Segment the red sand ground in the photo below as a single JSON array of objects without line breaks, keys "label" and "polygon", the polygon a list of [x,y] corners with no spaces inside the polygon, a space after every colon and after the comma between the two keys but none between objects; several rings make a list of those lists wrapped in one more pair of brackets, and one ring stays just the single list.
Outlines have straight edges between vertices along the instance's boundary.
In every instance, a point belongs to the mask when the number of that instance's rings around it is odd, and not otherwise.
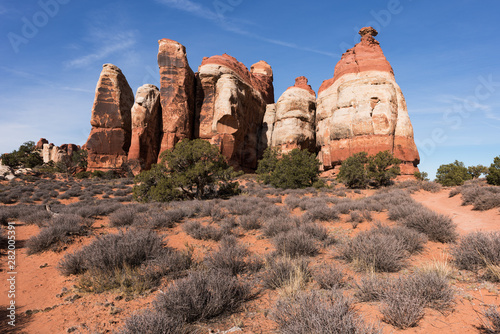
[{"label": "red sand ground", "polygon": [[[112,332],[120,328],[128,316],[135,311],[146,308],[154,298],[156,292],[130,300],[115,292],[96,294],[83,293],[75,290],[76,277],[64,277],[57,271],[57,264],[66,253],[71,252],[91,242],[90,238],[81,238],[60,253],[49,252],[28,256],[23,245],[30,237],[38,233],[38,227],[22,225],[16,226],[17,244],[17,277],[16,288],[17,326],[15,331],[5,323],[5,310],[1,312],[2,320],[0,327],[0,333],[66,333],[71,326],[76,328],[74,333],[97,333]],[[417,327],[403,331],[381,322],[381,316],[376,303],[367,303],[357,304],[358,308],[367,321],[382,324],[385,333],[478,333],[476,326],[481,324],[480,315],[485,305],[500,304],[499,292],[500,284],[478,283],[471,274],[455,271],[451,282],[457,291],[456,306],[450,314],[442,314],[434,310],[426,309],[426,314]],[[447,196],[449,191],[445,189],[438,193],[419,192],[412,195],[414,199],[435,211],[451,216],[462,234],[475,230],[490,231],[500,229],[500,214],[497,208],[486,212],[472,211],[471,206],[461,206],[460,194],[452,199]],[[242,327],[244,333],[276,333],[276,325],[268,316],[278,296],[276,291],[264,290],[263,294],[257,299],[246,304],[241,312],[217,319],[212,323],[200,325],[201,333],[208,333],[208,328],[226,330],[234,326]],[[199,241],[187,236],[178,225],[171,231],[164,233],[169,245],[182,250],[188,245],[194,248],[196,257],[201,258],[209,251],[216,248],[216,243]],[[410,265],[421,266],[447,257],[448,245],[429,242],[421,255],[412,257]],[[273,247],[269,240],[260,238],[261,232],[253,231],[241,237],[241,241],[249,246],[250,251],[259,254],[265,254],[272,251]],[[346,235],[370,228],[371,223],[362,223],[353,232],[350,224],[346,224],[344,215],[343,223],[323,224],[331,231],[343,230]],[[6,257],[2,255],[0,290],[0,305],[7,305]],[[311,260],[313,269],[325,263],[337,262],[330,250],[324,250]],[[116,231],[107,227],[107,218],[95,222],[96,234]],[[374,220],[387,221],[386,214],[374,214]],[[346,271],[355,279],[359,276],[345,265]],[[40,311],[30,316],[24,314],[29,310]],[[114,315],[111,309],[120,311]],[[71,300],[76,294],[79,299]]]}]

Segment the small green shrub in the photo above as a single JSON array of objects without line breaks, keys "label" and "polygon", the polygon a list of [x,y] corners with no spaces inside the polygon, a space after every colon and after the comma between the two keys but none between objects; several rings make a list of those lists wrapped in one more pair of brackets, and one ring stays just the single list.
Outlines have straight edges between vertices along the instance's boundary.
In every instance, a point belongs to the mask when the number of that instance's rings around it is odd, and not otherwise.
[{"label": "small green shrub", "polygon": [[273,148],[269,148],[265,151],[263,159],[259,161],[259,165],[257,171],[261,180],[277,188],[292,189],[312,187],[318,180],[320,162],[316,159],[316,155],[306,150],[295,149],[288,153],[278,158],[280,152]]},{"label": "small green shrub", "polygon": [[490,184],[499,186],[500,184],[500,156],[494,158],[494,162],[492,163],[488,169],[488,174],[486,178],[488,183]]},{"label": "small green shrub", "polygon": [[444,186],[458,186],[464,184],[465,181],[473,178],[469,173],[467,167],[465,167],[464,163],[456,160],[455,162],[448,164],[440,166],[437,171],[436,176],[436,181]]},{"label": "small green shrub", "polygon": [[200,199],[212,196],[227,196],[239,193],[238,183],[232,182],[233,178],[237,176],[232,167],[229,166],[217,147],[202,139],[184,140],[176,144],[173,150],[165,153],[161,164],[155,165],[148,171],[142,172],[136,177],[134,189],[134,199],[144,202],[153,201],[171,201],[177,199]]},{"label": "small green shrub", "polygon": [[415,178],[420,181],[429,181],[428,174],[427,172],[421,172],[419,171],[414,173]]},{"label": "small green shrub", "polygon": [[484,174],[487,175],[489,171],[488,168],[482,165],[478,165],[474,166],[469,166],[468,169],[468,173],[471,175],[472,179],[476,179],[480,177],[480,176]]},{"label": "small green shrub", "polygon": [[362,152],[355,154],[344,161],[342,163],[337,179],[345,184],[349,188],[365,188],[370,184],[376,187],[387,186],[391,184],[393,179],[400,175],[400,169],[399,165],[401,161],[393,156],[389,151],[382,151],[373,156],[368,156],[367,152]]},{"label": "small green shrub", "polygon": [[42,165],[44,160],[36,149],[36,145],[33,141],[29,141],[20,145],[19,149],[15,150],[10,153],[1,154],[2,164],[14,168],[20,167],[31,168]]},{"label": "small green shrub", "polygon": [[270,147],[265,150],[263,154],[263,158],[258,162],[258,167],[256,171],[259,179],[265,184],[271,183],[271,174],[276,168],[277,163],[278,163],[281,152],[279,148]]}]

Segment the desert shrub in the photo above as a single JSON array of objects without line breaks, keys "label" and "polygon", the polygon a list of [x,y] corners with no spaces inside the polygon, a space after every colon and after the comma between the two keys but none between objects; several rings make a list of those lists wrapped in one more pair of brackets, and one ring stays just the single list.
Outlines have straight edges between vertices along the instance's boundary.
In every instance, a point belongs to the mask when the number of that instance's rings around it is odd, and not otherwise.
[{"label": "desert shrub", "polygon": [[58,215],[51,221],[47,227],[42,228],[38,235],[33,236],[27,241],[26,246],[28,249],[28,255],[39,253],[51,249],[56,250],[60,247],[72,241],[73,236],[84,234],[88,228],[88,222],[84,221],[80,216],[65,214],[67,215]]},{"label": "desert shrub", "polygon": [[264,286],[271,289],[278,289],[291,284],[298,277],[302,278],[305,283],[311,278],[311,273],[308,267],[309,262],[304,258],[299,258],[293,259],[289,257],[269,257],[266,262],[266,271],[263,277]]},{"label": "desert shrub", "polygon": [[392,184],[392,180],[396,178],[400,173],[400,169],[399,165],[401,161],[393,156],[393,154],[388,151],[381,151],[374,156],[370,156],[367,168],[369,177],[372,183],[375,187],[388,186]]},{"label": "desert shrub", "polygon": [[137,207],[133,205],[128,205],[120,208],[112,213],[109,218],[110,226],[115,227],[121,227],[133,225],[135,216],[139,211]]},{"label": "desert shrub", "polygon": [[334,265],[329,265],[327,266],[321,266],[313,272],[313,277],[315,281],[319,284],[320,288],[325,289],[339,289],[345,287],[347,282],[347,276],[345,272],[338,266]]},{"label": "desert shrub", "polygon": [[417,211],[426,210],[420,204],[416,203],[409,203],[411,204],[407,204],[390,206],[388,210],[388,217],[390,220],[397,221],[404,219],[412,214]]},{"label": "desert shrub", "polygon": [[413,174],[417,180],[422,181],[429,181],[428,174],[427,172],[422,172],[418,171]]},{"label": "desert shrub", "polygon": [[210,216],[212,219],[212,220],[216,222],[221,220],[227,217],[228,216],[228,212],[223,208],[220,206],[216,205],[214,206],[213,206],[210,212]]},{"label": "desert shrub", "polygon": [[225,313],[231,313],[237,311],[243,303],[255,297],[250,284],[243,281],[224,272],[214,270],[206,272],[191,272],[188,277],[178,280],[167,289],[164,293],[160,293],[154,302],[154,307],[157,312],[174,317],[180,317],[184,322],[190,323],[201,320],[207,320],[218,316]]},{"label": "desert shrub", "polygon": [[307,219],[313,221],[317,220],[322,221],[334,221],[339,219],[339,212],[337,207],[329,207],[325,205],[320,205],[309,209],[305,214],[304,212],[304,219]]},{"label": "desert shrub", "polygon": [[478,165],[474,166],[469,166],[468,169],[468,173],[471,175],[472,179],[476,179],[480,177],[480,176],[484,174],[487,175],[489,171],[488,168],[482,165]]},{"label": "desert shrub", "polygon": [[[230,195],[238,193],[238,183],[231,181],[237,175],[229,165],[217,147],[201,139],[184,140],[176,144],[173,150],[167,152],[161,165],[156,165],[149,171],[143,172],[136,177],[136,184],[134,188],[134,198],[140,201],[168,201],[179,198],[199,199],[214,195]],[[165,167],[164,161],[169,168]]]},{"label": "desert shrub", "polygon": [[298,221],[288,215],[278,215],[266,221],[263,228],[263,233],[268,237],[273,237],[281,233],[287,232],[297,227]]},{"label": "desert shrub", "polygon": [[23,167],[28,168],[32,168],[43,164],[43,159],[40,155],[36,149],[36,145],[33,141],[29,141],[20,145],[19,149],[15,150],[10,153],[6,153],[1,155],[1,159],[3,164],[12,168]]},{"label": "desert shrub", "polygon": [[326,241],[330,236],[326,227],[323,226],[313,222],[306,223],[302,222],[299,227],[299,230],[302,231],[318,241]]},{"label": "desert shrub", "polygon": [[448,164],[440,166],[437,171],[436,176],[436,181],[444,186],[459,186],[463,184],[467,180],[473,179],[472,177],[468,172],[468,170],[463,163],[456,160],[455,162]]},{"label": "desert shrub", "polygon": [[420,188],[424,190],[432,193],[436,193],[440,191],[442,188],[441,184],[434,182],[423,182],[420,184]]},{"label": "desert shrub", "polygon": [[490,306],[483,314],[486,321],[482,325],[481,329],[487,333],[493,334],[500,333],[500,313],[497,307],[494,306]]},{"label": "desert shrub", "polygon": [[402,242],[405,250],[411,254],[419,253],[424,250],[424,245],[427,243],[428,239],[426,235],[415,230],[402,226],[389,227],[381,224],[377,223],[374,230],[373,228],[374,233],[378,233],[386,235],[392,235]]},{"label": "desert shrub", "polygon": [[284,202],[288,208],[292,210],[300,206],[300,205],[302,201],[300,197],[290,195],[286,197]]},{"label": "desert shrub", "polygon": [[218,250],[209,254],[204,258],[204,262],[209,269],[212,269],[226,271],[234,276],[243,272],[246,270],[246,264],[245,259],[248,254],[247,249],[238,244],[237,239],[233,236],[229,236],[222,239]]},{"label": "desert shrub", "polygon": [[126,231],[99,237],[90,244],[71,254],[66,254],[59,264],[59,269],[63,275],[83,274],[80,281],[80,287],[88,291],[100,292],[121,287],[126,291],[141,292],[157,285],[161,277],[168,274],[176,276],[188,269],[191,265],[192,261],[191,253],[178,251],[168,247],[163,247],[162,238],[150,230],[135,230],[131,229]]},{"label": "desert shrub", "polygon": [[260,229],[262,225],[260,219],[254,215],[243,215],[238,218],[238,222],[241,227],[245,230],[251,230]]},{"label": "desert shrub", "polygon": [[[365,220],[363,214],[359,211],[352,211],[350,214],[349,220],[348,221],[352,223],[353,228],[356,228],[358,224],[363,222]],[[367,210],[366,212],[368,212]]]},{"label": "desert shrub", "polygon": [[183,229],[187,234],[195,239],[202,240],[210,240],[219,241],[223,235],[223,231],[220,229],[210,225],[206,226],[202,225],[199,221],[191,220],[183,224]]},{"label": "desert shrub", "polygon": [[414,287],[425,301],[425,306],[430,307],[439,311],[445,311],[450,309],[453,307],[455,294],[447,278],[436,271],[428,271],[424,272],[417,272],[411,275],[407,279]]},{"label": "desert shrub", "polygon": [[411,198],[410,194],[406,191],[399,189],[384,188],[379,190],[376,194],[370,197],[370,201],[375,201],[381,204],[385,208],[389,208],[395,206],[416,204],[416,202]]},{"label": "desert shrub", "polygon": [[117,210],[122,207],[121,204],[109,201],[110,202],[101,200],[96,204],[90,204],[86,203],[82,207],[79,203],[75,203],[66,207],[70,210],[74,210],[74,213],[81,216],[85,218],[94,218],[98,216],[106,216],[113,213]]},{"label": "desert shrub", "polygon": [[229,213],[236,215],[246,215],[250,214],[254,212],[256,207],[263,205],[263,199],[255,197],[247,196],[237,196],[229,199],[220,203],[223,208],[227,209]]},{"label": "desert shrub", "polygon": [[473,232],[461,237],[458,243],[453,247],[451,251],[455,264],[461,269],[474,271],[491,265],[496,266],[500,265],[500,232]]},{"label": "desert shrub", "polygon": [[353,263],[359,270],[390,272],[395,272],[400,270],[405,264],[405,262],[409,255],[402,240],[391,234],[381,233],[375,229],[361,232],[341,247],[340,251],[341,257],[348,261]]},{"label": "desert shrub", "polygon": [[172,212],[172,217],[177,217],[176,222],[180,221],[182,218],[187,217],[191,218],[194,217],[207,217],[211,216],[212,212],[215,208],[217,203],[216,200],[192,200],[190,201],[177,201],[169,203],[169,207]]},{"label": "desert shrub", "polygon": [[[476,210],[482,211],[489,210],[495,208],[500,207],[500,192],[486,191],[484,191],[479,194],[479,196],[475,198],[473,205],[473,209]],[[487,189],[490,187],[484,187],[483,188]]]},{"label": "desert shrub", "polygon": [[[461,194],[462,196],[462,205],[473,205],[476,198],[479,197],[482,192],[487,191],[486,187],[482,187],[478,185],[474,184],[466,184],[460,187],[457,187],[454,196],[457,194]],[[450,192],[450,197],[452,197],[451,194]]]},{"label": "desert shrub", "polygon": [[337,178],[341,182],[342,182],[349,188],[366,188],[368,184],[369,180],[368,173],[365,166],[368,162],[368,154],[365,152],[360,152],[350,157],[343,161]]},{"label": "desert shrub", "polygon": [[473,205],[473,210],[488,210],[500,206],[500,187],[496,187],[481,186],[477,184],[466,184],[456,189],[456,192],[462,194],[462,205]]},{"label": "desert shrub", "polygon": [[337,177],[337,179],[345,184],[349,188],[365,188],[370,184],[376,187],[387,186],[391,184],[393,179],[400,174],[400,169],[399,165],[401,161],[393,156],[389,151],[382,151],[373,156],[369,156],[366,152],[357,153],[343,161]]},{"label": "desert shrub", "polygon": [[450,217],[436,213],[426,208],[422,207],[420,209],[414,211],[406,217],[401,219],[400,222],[402,225],[413,229],[426,235],[430,240],[445,243],[454,242],[458,236],[456,229],[456,225]]},{"label": "desert shrub", "polygon": [[278,148],[274,147],[270,147],[265,150],[263,154],[263,158],[258,162],[258,167],[256,171],[259,180],[268,185],[271,181],[271,174],[275,169],[279,159],[281,152]]},{"label": "desert shrub", "polygon": [[255,209],[256,210],[252,213],[264,220],[273,218],[278,217],[289,217],[289,213],[285,208],[274,205],[266,205]]},{"label": "desert shrub", "polygon": [[125,321],[125,326],[117,333],[122,334],[139,334],[137,333],[146,334],[178,334],[185,333],[184,328],[185,324],[180,317],[173,317],[154,310],[150,310],[134,314]]},{"label": "desert shrub", "polygon": [[447,310],[452,307],[454,299],[454,293],[447,279],[441,276],[437,272],[419,272],[403,277],[397,278],[389,282],[388,287],[383,291],[381,311],[384,317],[383,320],[401,329],[416,326],[424,314],[424,307],[431,307],[441,311]]},{"label": "desert shrub", "polygon": [[[144,225],[154,229],[161,228],[171,228],[177,223],[181,221],[186,217],[186,211],[181,209],[171,209],[166,211],[161,210],[157,211],[152,211],[145,215],[143,221]],[[138,223],[135,220],[134,223]]]},{"label": "desert shrub", "polygon": [[395,290],[384,297],[383,303],[380,311],[383,316],[382,320],[400,329],[405,329],[417,326],[418,322],[424,317],[424,300],[418,296],[410,294],[406,291]]},{"label": "desert shrub", "polygon": [[122,190],[124,189],[119,189],[115,191],[114,191],[113,195],[116,197],[123,197],[129,195],[132,191],[132,189]]},{"label": "desert shrub", "polygon": [[362,319],[355,310],[353,301],[349,298],[344,296],[340,293],[332,292],[325,294],[321,294],[315,291],[301,293],[293,298],[280,299],[277,303],[273,315],[273,319],[277,322],[280,333],[293,334],[315,333],[316,334],[356,334],[381,333],[380,330],[366,325]]},{"label": "desert shrub", "polygon": [[288,153],[280,155],[280,151],[274,148],[268,148],[264,153],[263,159],[260,160],[256,171],[262,181],[266,184],[270,184],[276,188],[293,189],[310,187],[318,181],[319,170],[320,162],[316,159],[316,155],[306,150],[295,149]]},{"label": "desert shrub", "polygon": [[276,251],[284,255],[293,257],[306,256],[313,256],[317,254],[319,250],[316,240],[309,234],[301,230],[290,230],[290,231],[281,233],[275,236],[273,240],[273,243],[276,248]]},{"label": "desert shrub", "polygon": [[390,282],[388,279],[376,277],[373,273],[368,275],[364,276],[360,279],[360,282],[355,284],[356,290],[355,295],[358,300],[362,302],[368,302],[381,301],[386,293],[386,290],[390,288]]},{"label": "desert shrub", "polygon": [[353,202],[354,201],[348,200],[347,199],[337,203],[334,208],[341,214],[349,214],[352,209],[354,205]]},{"label": "desert shrub", "polygon": [[[90,244],[71,254],[66,254],[60,264],[60,269],[64,275],[76,274],[80,274],[91,269],[97,269],[98,271],[107,272],[116,268],[121,268],[126,265],[133,267],[138,267],[150,258],[158,257],[162,252],[162,240],[155,232],[146,230],[131,230],[115,234],[111,234],[100,236]],[[68,267],[69,262],[78,263],[78,266]]]},{"label": "desert shrub", "polygon": [[9,222],[14,220],[19,217],[19,212],[18,208],[20,208],[20,206],[0,206],[0,225],[7,225],[8,223]]},{"label": "desert shrub", "polygon": [[493,162],[488,169],[488,174],[486,178],[489,184],[499,186],[500,184],[500,156],[496,157],[495,157]]}]

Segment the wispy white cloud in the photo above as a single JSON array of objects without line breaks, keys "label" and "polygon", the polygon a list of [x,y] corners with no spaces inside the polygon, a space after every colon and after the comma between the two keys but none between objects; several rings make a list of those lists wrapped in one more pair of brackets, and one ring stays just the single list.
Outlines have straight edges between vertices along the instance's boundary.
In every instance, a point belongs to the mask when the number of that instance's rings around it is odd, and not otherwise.
[{"label": "wispy white cloud", "polygon": [[201,4],[188,0],[155,0],[159,3],[164,4],[172,8],[184,11],[201,18],[214,21],[218,21],[222,19],[222,16],[217,14],[217,13],[206,7]]},{"label": "wispy white cloud", "polygon": [[35,83],[41,86],[49,87],[55,89],[59,89],[69,91],[81,92],[88,93],[92,93],[93,91],[86,89],[77,87],[73,87],[63,86],[58,83],[43,78],[43,76],[32,72],[28,72],[21,70],[4,66],[0,66],[0,70],[6,72],[12,76],[20,78],[25,79],[30,82]]},{"label": "wispy white cloud", "polygon": [[69,60],[64,64],[68,67],[73,67],[80,68],[89,66],[95,62],[100,61],[113,54],[130,49],[137,43],[137,31],[123,31],[119,32],[106,30],[93,29],[90,34],[92,40],[95,45],[94,49],[91,53]]},{"label": "wispy white cloud", "polygon": [[199,3],[194,2],[190,0],[156,0],[158,3],[166,5],[172,8],[186,12],[197,17],[205,19],[216,24],[225,30],[231,32],[244,36],[263,41],[272,44],[294,49],[320,54],[331,57],[339,57],[336,54],[308,47],[301,46],[294,43],[271,38],[264,37],[241,28],[240,25],[245,24],[254,24],[247,21],[238,21],[230,19],[224,16],[223,13],[219,13]]}]

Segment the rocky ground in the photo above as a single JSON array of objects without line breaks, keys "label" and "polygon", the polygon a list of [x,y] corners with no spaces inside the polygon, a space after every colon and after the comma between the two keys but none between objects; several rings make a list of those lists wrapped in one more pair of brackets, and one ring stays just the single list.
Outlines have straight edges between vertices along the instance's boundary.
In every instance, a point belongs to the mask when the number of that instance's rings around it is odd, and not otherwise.
[{"label": "rocky ground", "polygon": [[[491,326],[484,314],[490,305],[500,305],[499,283],[482,268],[472,271],[461,269],[451,251],[468,233],[478,231],[487,232],[500,230],[500,215],[498,207],[480,211],[473,208],[486,208],[476,201],[469,205],[461,205],[476,185],[457,190],[429,184],[406,182],[392,189],[352,191],[338,185],[330,189],[278,190],[259,185],[250,177],[244,177],[244,193],[232,199],[144,205],[131,202],[131,180],[39,180],[3,182],[0,187],[0,218],[5,237],[8,223],[14,221],[16,234],[16,328],[7,325],[8,260],[5,242],[2,248],[0,281],[2,318],[0,332],[5,333],[100,333],[121,331],[131,314],[152,308],[158,296],[172,289],[174,281],[183,280],[194,272],[205,272],[223,266],[216,256],[224,249],[234,251],[232,261],[241,260],[239,266],[233,266],[234,279],[251,287],[253,297],[219,315],[189,322],[186,328],[192,332],[205,333],[232,330],[250,333],[296,333],[297,328],[287,327],[279,321],[285,317],[289,326],[297,318],[308,320],[307,308],[289,319],[285,311],[288,301],[293,300],[293,305],[301,305],[308,296],[322,301],[333,293],[333,299],[338,301],[342,296],[351,298],[357,325],[376,326],[381,333],[474,333],[487,332],[484,326]],[[169,271],[151,285],[137,286],[130,277],[101,292],[96,292],[97,281],[84,274],[64,276],[61,263],[64,258],[110,234],[116,234],[120,231],[154,231],[175,254],[191,254],[193,263],[175,272]],[[382,285],[398,277],[422,277],[434,272],[443,284],[440,296],[422,306],[423,317],[417,316],[416,325],[403,330],[393,323],[384,310],[389,303],[389,298],[365,301],[369,278]],[[402,213],[408,208],[416,208],[418,217],[430,216],[439,223],[429,229],[413,226],[413,232],[398,230],[397,235],[409,235],[416,248],[411,251],[400,249],[398,258],[390,263],[364,260],[362,255],[350,256],[346,248],[354,249],[356,239],[381,225],[393,229],[408,225],[412,214]],[[80,230],[71,232],[47,246],[32,240],[62,216],[75,215],[85,219]],[[390,249],[395,237],[383,235],[382,246],[373,254],[391,257]],[[292,270],[284,277],[276,277],[277,263],[292,263]],[[144,265],[132,274],[142,274],[150,268]],[[44,203],[50,203],[48,213]],[[453,223],[458,234],[454,236]]]}]

